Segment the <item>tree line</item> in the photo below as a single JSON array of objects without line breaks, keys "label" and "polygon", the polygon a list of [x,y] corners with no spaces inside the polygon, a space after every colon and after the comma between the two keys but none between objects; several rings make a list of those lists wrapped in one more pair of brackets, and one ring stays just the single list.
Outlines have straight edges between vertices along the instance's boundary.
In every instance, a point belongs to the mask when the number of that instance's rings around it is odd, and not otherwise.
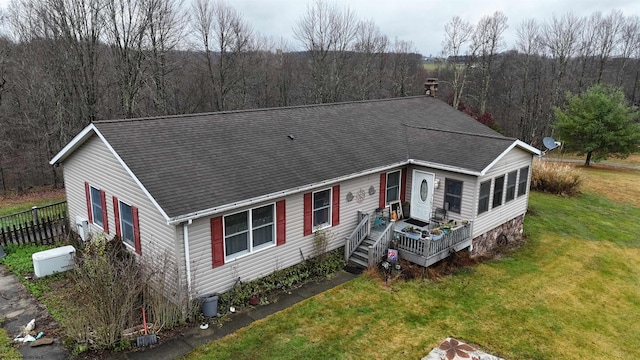
[{"label": "tree line", "polygon": [[5,26],[0,41],[0,191],[61,183],[61,171],[46,162],[86,125],[95,120],[192,113],[372,99],[422,94],[425,77],[434,76],[440,78],[439,98],[509,135],[534,144],[551,133],[552,107],[563,103],[565,91],[578,91],[600,81],[620,85],[630,101],[637,101],[640,48],[638,37],[638,18],[615,11],[605,15],[598,13],[584,19],[568,14],[543,22],[532,19],[519,24],[517,44],[508,47],[503,40],[508,18],[500,12],[485,16],[475,25],[455,16],[446,26],[441,61],[435,70],[426,71],[412,42],[388,38],[373,21],[362,20],[351,10],[323,0],[313,0],[292,28],[295,44],[261,35],[232,5],[221,0],[196,0],[187,3],[181,0],[14,0],[8,10],[0,15]]}]

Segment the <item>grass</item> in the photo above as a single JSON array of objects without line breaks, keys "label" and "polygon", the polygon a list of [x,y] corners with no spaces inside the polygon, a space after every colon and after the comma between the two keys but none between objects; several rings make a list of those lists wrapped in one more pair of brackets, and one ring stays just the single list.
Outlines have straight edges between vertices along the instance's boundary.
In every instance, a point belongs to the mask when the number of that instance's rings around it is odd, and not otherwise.
[{"label": "grass", "polygon": [[[16,348],[12,346],[12,342],[11,339],[5,330],[1,326],[0,328],[0,359],[22,359],[22,356]],[[5,319],[0,318],[0,326],[2,325]]]},{"label": "grass", "polygon": [[[526,242],[523,247],[499,259],[485,262],[475,267],[460,269],[455,275],[442,278],[438,281],[418,280],[398,282],[388,287],[375,278],[363,276],[275,314],[235,333],[194,350],[186,359],[221,359],[228,358],[275,359],[322,358],[356,359],[421,358],[446,337],[453,336],[508,359],[636,358],[640,356],[640,278],[640,223],[640,171],[634,171],[592,168],[585,171],[583,194],[573,198],[534,193],[530,196],[530,210],[525,219]],[[606,190],[606,196],[597,196],[595,190]],[[621,192],[625,198],[618,198],[613,192]]]},{"label": "grass", "polygon": [[19,195],[15,194],[8,195],[0,198],[0,216],[2,216],[30,209],[34,206],[42,206],[62,201],[66,199],[64,189],[39,189],[38,191],[34,191]]},{"label": "grass", "polygon": [[[612,158],[605,160],[606,163],[614,163],[630,165],[640,166],[640,154],[633,154],[628,157],[624,159]],[[580,160],[584,163],[586,155],[579,156],[570,153],[554,152],[553,151],[544,156],[554,159]],[[591,166],[592,165],[602,164],[603,163],[591,162]]]},{"label": "grass", "polygon": [[55,245],[29,245],[25,246],[9,245],[4,249],[8,256],[0,261],[0,263],[4,264],[8,270],[15,274],[18,278],[33,295],[40,298],[50,290],[50,284],[58,279],[59,275],[51,276],[34,280],[32,278],[34,271],[32,257],[34,253],[50,249]]}]

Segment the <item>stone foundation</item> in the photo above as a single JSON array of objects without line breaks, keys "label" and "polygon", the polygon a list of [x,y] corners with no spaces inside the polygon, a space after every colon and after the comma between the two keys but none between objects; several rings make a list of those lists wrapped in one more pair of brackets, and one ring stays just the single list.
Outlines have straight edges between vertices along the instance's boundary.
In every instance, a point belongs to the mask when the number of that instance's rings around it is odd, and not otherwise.
[{"label": "stone foundation", "polygon": [[524,215],[521,215],[508,221],[489,231],[477,237],[472,240],[472,247],[471,256],[486,256],[492,253],[497,248],[507,246],[522,238],[523,223]]}]

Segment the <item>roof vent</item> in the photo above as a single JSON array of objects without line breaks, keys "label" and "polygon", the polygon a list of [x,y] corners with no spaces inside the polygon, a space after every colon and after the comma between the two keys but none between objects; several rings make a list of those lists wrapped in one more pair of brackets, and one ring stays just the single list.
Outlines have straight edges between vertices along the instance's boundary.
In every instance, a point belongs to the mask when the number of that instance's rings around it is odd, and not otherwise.
[{"label": "roof vent", "polygon": [[289,136],[288,134],[288,138],[291,140],[294,140],[296,138],[294,136],[290,134]]}]

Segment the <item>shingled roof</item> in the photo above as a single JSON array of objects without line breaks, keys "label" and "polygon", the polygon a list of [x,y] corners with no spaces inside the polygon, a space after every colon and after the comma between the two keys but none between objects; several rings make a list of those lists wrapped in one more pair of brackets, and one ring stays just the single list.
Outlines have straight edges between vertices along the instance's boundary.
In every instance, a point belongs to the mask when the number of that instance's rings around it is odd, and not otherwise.
[{"label": "shingled roof", "polygon": [[[416,97],[304,106],[125,120],[96,121],[93,125],[119,156],[168,216],[173,218],[269,194],[277,193],[405,162],[412,159],[478,174],[514,144],[515,139],[505,137],[437,99],[421,96]],[[64,148],[51,162],[62,162],[66,156]],[[66,147],[67,153],[76,150]]]}]

